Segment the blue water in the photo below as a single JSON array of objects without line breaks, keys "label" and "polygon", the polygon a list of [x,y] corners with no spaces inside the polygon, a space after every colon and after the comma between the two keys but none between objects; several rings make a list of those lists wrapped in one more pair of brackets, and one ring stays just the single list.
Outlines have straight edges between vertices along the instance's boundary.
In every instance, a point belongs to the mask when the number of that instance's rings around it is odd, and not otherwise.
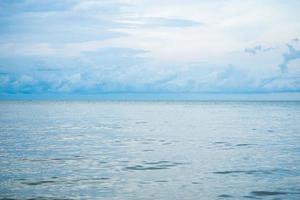
[{"label": "blue water", "polygon": [[0,198],[25,199],[150,199],[182,200],[187,199],[300,199],[300,102],[170,102],[160,102],[50,101],[1,101],[0,109]]}]

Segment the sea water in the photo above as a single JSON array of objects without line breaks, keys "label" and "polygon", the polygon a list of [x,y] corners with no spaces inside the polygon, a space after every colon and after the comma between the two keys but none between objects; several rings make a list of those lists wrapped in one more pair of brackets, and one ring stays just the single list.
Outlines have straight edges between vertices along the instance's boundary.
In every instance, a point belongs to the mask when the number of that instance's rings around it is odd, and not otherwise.
[{"label": "sea water", "polygon": [[129,199],[156,199],[173,200],[192,199],[300,199],[300,102],[276,102],[216,101],[138,101],[0,101],[0,198],[21,199]]}]

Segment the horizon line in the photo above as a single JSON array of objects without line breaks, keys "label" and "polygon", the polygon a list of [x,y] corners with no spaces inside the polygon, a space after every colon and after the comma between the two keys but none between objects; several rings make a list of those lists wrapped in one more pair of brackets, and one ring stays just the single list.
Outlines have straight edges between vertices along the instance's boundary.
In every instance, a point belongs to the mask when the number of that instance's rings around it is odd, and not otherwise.
[{"label": "horizon line", "polygon": [[147,92],[139,93],[128,93],[124,92],[116,93],[117,92],[111,93],[101,93],[85,94],[79,93],[75,94],[69,93],[51,93],[29,94],[0,94],[0,100],[75,100],[116,101],[300,101],[300,92],[273,92],[265,93],[260,92],[235,93],[211,93],[213,92],[205,93],[184,93],[180,92],[176,93],[151,93]]}]

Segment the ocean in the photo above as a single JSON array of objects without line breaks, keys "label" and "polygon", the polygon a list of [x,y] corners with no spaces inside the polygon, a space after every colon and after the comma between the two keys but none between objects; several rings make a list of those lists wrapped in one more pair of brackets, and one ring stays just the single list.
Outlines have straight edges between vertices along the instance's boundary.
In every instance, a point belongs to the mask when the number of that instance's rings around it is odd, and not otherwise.
[{"label": "ocean", "polygon": [[0,199],[71,199],[144,200],[161,199],[168,200],[231,199],[300,199],[300,102],[294,101],[86,101],[50,101],[44,100],[20,101],[0,101]]}]

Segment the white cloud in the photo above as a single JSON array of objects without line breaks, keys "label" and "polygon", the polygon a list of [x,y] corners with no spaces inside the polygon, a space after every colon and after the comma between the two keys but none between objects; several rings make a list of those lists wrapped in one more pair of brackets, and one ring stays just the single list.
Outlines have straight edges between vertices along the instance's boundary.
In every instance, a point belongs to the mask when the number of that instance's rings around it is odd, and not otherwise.
[{"label": "white cloud", "polygon": [[[1,70],[12,74],[2,74],[0,78],[6,85],[19,80],[21,84],[27,87],[29,82],[25,83],[23,75],[27,73],[31,77],[39,80],[28,85],[39,84],[43,86],[35,86],[40,90],[47,89],[53,91],[70,92],[79,90],[88,91],[202,91],[241,91],[282,90],[299,90],[299,64],[298,59],[289,60],[286,64],[290,71],[283,78],[278,67],[284,60],[283,54],[287,52],[286,43],[292,39],[300,37],[300,26],[298,21],[300,17],[298,10],[300,5],[299,1],[290,0],[283,2],[275,0],[268,0],[264,1],[252,0],[241,1],[235,0],[202,1],[190,0],[185,1],[173,0],[160,1],[132,0],[125,1],[117,0],[106,1],[86,0],[71,0],[66,4],[57,3],[49,9],[45,8],[46,3],[42,4],[35,0],[14,7],[6,17],[0,17],[2,28],[0,32],[0,57],[2,65],[6,65]],[[300,47],[295,39],[291,44],[298,52]],[[35,68],[39,68],[40,72],[30,71]],[[26,65],[21,62],[26,60]],[[249,53],[245,52],[247,48]]]}]

